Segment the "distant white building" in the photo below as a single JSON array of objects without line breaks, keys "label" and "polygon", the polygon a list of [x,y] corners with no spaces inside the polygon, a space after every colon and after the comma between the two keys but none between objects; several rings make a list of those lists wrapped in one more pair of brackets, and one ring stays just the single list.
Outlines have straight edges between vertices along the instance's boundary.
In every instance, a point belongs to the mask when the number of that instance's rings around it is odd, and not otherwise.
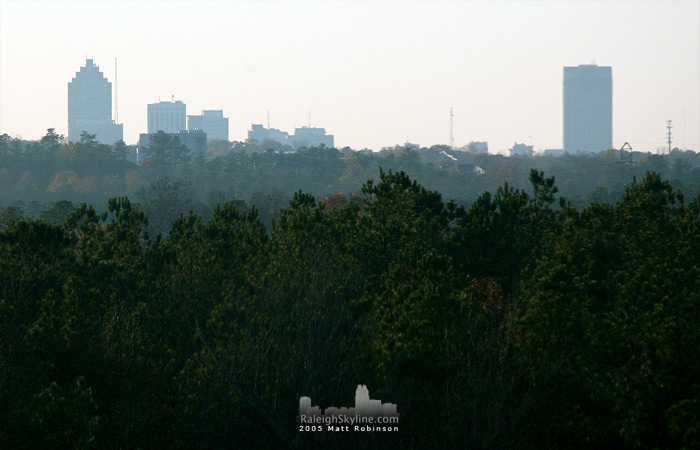
[{"label": "distant white building", "polygon": [[222,110],[203,110],[201,115],[188,115],[188,131],[201,130],[205,132],[209,140],[221,140],[228,141],[229,137],[229,119],[224,117]]},{"label": "distant white building", "polygon": [[267,140],[277,142],[281,144],[287,144],[288,133],[277,129],[271,128],[264,128],[262,124],[251,124],[251,130],[248,131],[248,140],[250,141],[255,140],[261,143]]},{"label": "distant white building", "polygon": [[164,101],[147,105],[148,134],[153,134],[162,131],[168,133],[177,133],[186,130],[185,126],[186,110],[186,106],[181,100],[175,101],[170,102]]},{"label": "distant white building", "polygon": [[334,136],[326,134],[325,128],[305,127],[295,129],[295,134],[288,137],[287,141],[293,148],[304,148],[319,147],[323,145],[328,148],[334,148]]},{"label": "distant white building", "polygon": [[476,154],[484,154],[488,153],[488,143],[486,142],[473,141],[468,144],[468,149],[469,153]]},{"label": "distant white building", "polygon": [[286,132],[272,128],[265,128],[260,124],[252,124],[251,130],[248,131],[248,140],[255,140],[261,143],[267,140],[277,142],[284,145],[289,145],[296,149],[305,148],[319,147],[323,145],[328,148],[334,148],[334,136],[326,134],[325,128],[306,127],[296,128],[294,134],[290,135]]},{"label": "distant white building", "polygon": [[96,140],[104,144],[111,145],[118,141],[123,139],[123,125],[115,123],[112,119],[112,85],[94,63],[92,59],[87,58],[85,64],[68,85],[68,140],[74,142],[78,142],[82,133],[94,134]]},{"label": "distant white building", "polygon": [[532,157],[533,153],[533,146],[530,146],[523,144],[514,143],[514,145],[510,150],[510,156],[521,155],[525,156]]}]

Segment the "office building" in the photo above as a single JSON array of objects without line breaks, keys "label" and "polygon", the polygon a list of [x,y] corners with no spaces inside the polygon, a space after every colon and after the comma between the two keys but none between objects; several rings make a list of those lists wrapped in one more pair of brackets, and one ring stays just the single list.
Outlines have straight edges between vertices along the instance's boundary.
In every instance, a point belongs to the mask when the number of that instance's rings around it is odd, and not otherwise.
[{"label": "office building", "polygon": [[328,148],[334,148],[334,136],[326,134],[325,128],[306,127],[296,128],[294,134],[290,135],[286,132],[271,128],[265,128],[260,124],[252,124],[252,128],[248,133],[248,140],[255,140],[261,144],[266,141],[273,141],[284,145],[288,145],[296,149],[318,147],[324,146]]},{"label": "office building", "polygon": [[254,140],[261,144],[266,141],[272,141],[277,142],[281,144],[287,144],[288,133],[277,129],[271,128],[264,128],[262,124],[252,124],[251,128],[248,132],[248,141],[253,141]]},{"label": "office building", "polygon": [[153,134],[162,131],[168,133],[177,133],[182,130],[186,130],[185,124],[186,112],[186,106],[181,100],[175,101],[174,98],[171,102],[163,101],[147,105],[147,128],[148,134]]},{"label": "office building", "polygon": [[327,135],[324,128],[305,127],[295,129],[295,134],[288,137],[288,143],[296,149],[301,148],[308,148],[324,146],[328,148],[334,148],[334,135]]},{"label": "office building", "polygon": [[510,150],[510,156],[514,156],[519,155],[531,157],[533,154],[533,146],[530,146],[523,144],[514,143],[514,145]]},{"label": "office building", "polygon": [[472,154],[487,154],[488,152],[488,144],[487,142],[479,141],[473,141],[468,144],[468,152]]},{"label": "office building", "polygon": [[610,66],[580,65],[576,67],[564,67],[563,84],[563,150],[568,153],[591,153],[604,151],[612,147],[612,71]]},{"label": "office building", "polygon": [[221,140],[228,141],[229,131],[229,119],[224,117],[222,110],[203,110],[201,115],[188,115],[188,130],[201,130],[205,132],[209,140]]},{"label": "office building", "polygon": [[96,140],[102,143],[111,145],[118,141],[123,139],[123,124],[116,124],[112,117],[112,85],[94,63],[92,59],[87,58],[85,64],[68,84],[68,141],[76,142],[80,141],[82,133],[94,134]]}]

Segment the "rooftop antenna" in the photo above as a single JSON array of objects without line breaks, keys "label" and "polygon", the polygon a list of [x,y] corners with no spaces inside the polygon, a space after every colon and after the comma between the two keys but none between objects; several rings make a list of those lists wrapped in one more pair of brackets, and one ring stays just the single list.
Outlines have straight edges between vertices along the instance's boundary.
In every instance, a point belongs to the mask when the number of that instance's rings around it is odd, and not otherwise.
[{"label": "rooftop antenna", "polygon": [[667,123],[667,129],[668,151],[669,155],[671,151],[672,137],[671,130],[672,128],[671,124],[671,120],[668,120]]},{"label": "rooftop antenna", "polygon": [[171,94],[171,102],[174,103],[174,94]]},{"label": "rooftop antenna", "polygon": [[449,138],[450,148],[454,149],[454,143],[453,124],[453,109],[451,106],[450,113],[450,134]]},{"label": "rooftop antenna", "polygon": [[118,86],[117,65],[117,59],[115,56],[115,79],[114,110],[114,119],[115,123],[119,123],[118,120]]}]

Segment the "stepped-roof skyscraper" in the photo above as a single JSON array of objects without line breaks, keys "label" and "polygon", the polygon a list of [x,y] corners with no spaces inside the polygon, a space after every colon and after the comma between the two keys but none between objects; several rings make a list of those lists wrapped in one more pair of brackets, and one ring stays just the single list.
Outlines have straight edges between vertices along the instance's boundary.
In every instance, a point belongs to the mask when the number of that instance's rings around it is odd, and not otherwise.
[{"label": "stepped-roof skyscraper", "polygon": [[604,151],[612,147],[612,70],[610,66],[580,65],[576,67],[564,67],[563,86],[563,149],[569,153],[590,153]]},{"label": "stepped-roof skyscraper", "polygon": [[68,83],[68,140],[74,142],[78,142],[83,131],[96,135],[95,139],[104,144],[112,144],[123,139],[123,124],[116,124],[112,117],[112,85],[94,63],[92,59],[87,58],[85,64],[76,74],[72,81]]}]

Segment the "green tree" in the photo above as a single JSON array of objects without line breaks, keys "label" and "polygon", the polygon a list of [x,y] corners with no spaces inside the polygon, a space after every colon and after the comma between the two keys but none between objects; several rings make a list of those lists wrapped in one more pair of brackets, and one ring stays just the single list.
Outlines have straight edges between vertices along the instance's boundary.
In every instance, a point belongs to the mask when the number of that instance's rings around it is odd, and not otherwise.
[{"label": "green tree", "polygon": [[144,211],[149,218],[150,226],[153,235],[160,234],[164,235],[168,233],[176,219],[182,214],[186,214],[198,210],[198,205],[195,199],[195,192],[192,183],[178,179],[173,180],[166,176],[158,178],[137,192],[137,197]]},{"label": "green tree", "polygon": [[526,362],[528,381],[544,392],[556,392],[567,403],[551,402],[542,417],[559,417],[562,427],[553,431],[565,447],[598,448],[678,448],[691,445],[689,435],[679,431],[681,422],[692,428],[698,420],[692,406],[698,397],[697,368],[693,365],[699,356],[692,342],[700,338],[695,323],[700,319],[697,233],[699,224],[696,202],[689,206],[683,206],[683,196],[656,174],[648,174],[643,181],[629,186],[622,202],[614,206],[593,204],[566,224],[561,234],[549,244],[525,283],[526,294],[520,304],[513,330],[519,352]]},{"label": "green tree", "polygon": [[66,200],[61,200],[63,201],[54,202],[51,208],[41,212],[39,217],[45,221],[59,224],[63,223],[67,216],[71,213],[76,209],[71,202]]},{"label": "green tree", "polygon": [[30,444],[33,448],[48,449],[89,449],[96,448],[96,434],[99,418],[97,414],[97,406],[94,401],[91,388],[85,386],[85,378],[78,377],[68,386],[59,386],[55,381],[35,395],[28,412],[32,433],[26,437],[25,445]]},{"label": "green tree", "polygon": [[151,135],[149,144],[145,150],[146,161],[144,164],[163,170],[171,170],[177,165],[189,161],[190,156],[190,152],[189,148],[182,144],[177,136],[172,136],[160,130],[159,132]]}]

